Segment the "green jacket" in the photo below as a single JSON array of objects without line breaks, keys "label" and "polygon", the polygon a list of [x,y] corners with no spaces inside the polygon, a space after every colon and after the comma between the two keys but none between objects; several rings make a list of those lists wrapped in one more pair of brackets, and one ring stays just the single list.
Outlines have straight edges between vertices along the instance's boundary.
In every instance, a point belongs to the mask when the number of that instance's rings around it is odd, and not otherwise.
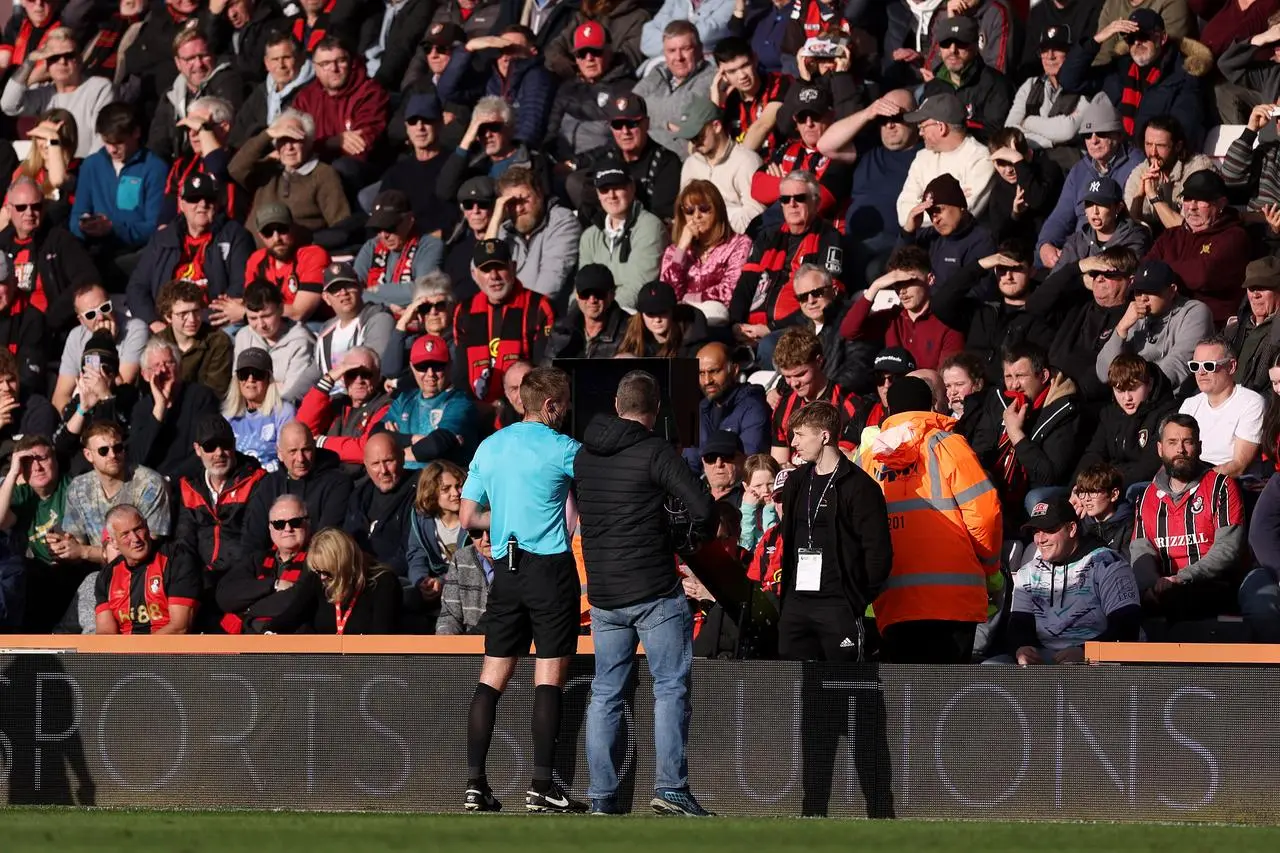
[{"label": "green jacket", "polygon": [[645,284],[658,279],[662,255],[669,241],[665,226],[657,216],[641,208],[637,202],[634,206],[620,237],[612,247],[601,225],[592,225],[580,237],[579,267],[594,263],[602,264],[609,268],[615,280],[617,302],[630,311],[635,311],[637,296]]}]

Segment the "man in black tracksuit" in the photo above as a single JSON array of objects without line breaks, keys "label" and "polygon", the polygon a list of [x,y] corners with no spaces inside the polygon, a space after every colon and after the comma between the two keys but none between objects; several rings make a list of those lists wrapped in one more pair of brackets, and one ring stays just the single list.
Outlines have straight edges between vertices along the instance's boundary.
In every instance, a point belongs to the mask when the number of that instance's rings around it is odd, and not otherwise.
[{"label": "man in black tracksuit", "polygon": [[642,371],[632,371],[619,382],[616,401],[617,417],[599,415],[590,423],[574,463],[574,480],[581,520],[583,557],[587,570],[588,597],[591,607],[596,669],[588,715],[587,748],[593,813],[618,813],[619,770],[612,756],[623,719],[624,695],[633,667],[637,640],[644,643],[655,696],[656,791],[650,805],[658,814],[707,815],[689,791],[685,749],[688,734],[690,665],[692,657],[692,617],[674,557],[673,535],[666,506],[671,496],[687,506],[695,538],[708,539],[716,532],[712,500],[673,446],[652,432],[662,399],[656,378]]},{"label": "man in black tracksuit", "polygon": [[309,429],[298,421],[292,421],[281,427],[277,443],[280,466],[261,480],[246,512],[244,528],[244,546],[251,550],[265,550],[271,547],[268,525],[270,507],[281,494],[291,494],[300,497],[307,507],[311,528],[342,527],[351,498],[353,486],[351,478],[341,471],[337,454],[328,450],[318,449]]}]

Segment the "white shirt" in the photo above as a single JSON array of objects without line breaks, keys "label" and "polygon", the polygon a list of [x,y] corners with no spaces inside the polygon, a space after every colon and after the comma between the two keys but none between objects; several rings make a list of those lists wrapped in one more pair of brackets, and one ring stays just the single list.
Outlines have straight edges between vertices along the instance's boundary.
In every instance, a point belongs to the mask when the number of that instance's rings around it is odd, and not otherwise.
[{"label": "white shirt", "polygon": [[1242,386],[1237,385],[1231,396],[1218,407],[1211,406],[1206,393],[1200,393],[1182,403],[1180,412],[1194,417],[1199,425],[1202,447],[1201,456],[1206,463],[1215,466],[1230,462],[1233,457],[1233,442],[1236,438],[1255,444],[1260,444],[1262,435],[1262,424],[1265,408],[1264,398],[1256,392]]},{"label": "white shirt", "polygon": [[723,197],[728,215],[730,226],[736,233],[744,233],[752,220],[764,211],[764,206],[751,195],[752,178],[763,162],[757,153],[731,141],[729,150],[723,161],[714,165],[701,153],[692,153],[682,166],[680,185],[682,189],[695,179],[707,180],[715,185]]}]

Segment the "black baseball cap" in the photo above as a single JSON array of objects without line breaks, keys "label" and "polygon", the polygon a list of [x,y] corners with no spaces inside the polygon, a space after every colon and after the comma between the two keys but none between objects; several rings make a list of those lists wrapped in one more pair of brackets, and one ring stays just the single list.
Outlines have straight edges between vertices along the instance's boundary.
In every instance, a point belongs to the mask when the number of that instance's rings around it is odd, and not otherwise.
[{"label": "black baseball cap", "polygon": [[376,231],[393,231],[399,228],[405,216],[411,212],[411,205],[408,197],[404,192],[397,190],[387,190],[378,194],[367,222],[367,228]]},{"label": "black baseball cap", "polygon": [[1124,202],[1123,191],[1119,184],[1110,177],[1102,176],[1092,179],[1087,187],[1083,200],[1086,204],[1097,204],[1109,206]]},{"label": "black baseball cap", "polygon": [[183,201],[214,200],[218,199],[220,192],[220,188],[217,181],[211,174],[201,173],[192,173],[183,181],[181,197]]},{"label": "black baseball cap", "polygon": [[976,20],[963,14],[946,19],[941,31],[938,35],[937,41],[940,46],[949,41],[954,41],[966,44],[979,44],[979,29]]},{"label": "black baseball cap", "polygon": [[1185,200],[1215,201],[1227,197],[1227,188],[1224,180],[1213,168],[1196,171],[1184,179],[1182,197]]},{"label": "black baseball cap", "polygon": [[638,120],[648,117],[647,105],[643,97],[630,93],[621,93],[608,100],[604,107],[607,118],[611,120],[618,119],[631,119]]},{"label": "black baseball cap", "polygon": [[492,178],[483,175],[469,178],[461,185],[456,198],[458,203],[463,204],[472,201],[494,202],[497,197],[496,184]]},{"label": "black baseball cap", "polygon": [[323,278],[323,290],[330,293],[333,286],[338,284],[360,286],[360,280],[350,263],[333,262],[326,267]]},{"label": "black baseball cap", "polygon": [[638,294],[636,302],[637,310],[642,314],[653,316],[668,314],[673,312],[678,302],[674,289],[667,283],[660,281],[652,281],[645,285]]},{"label": "black baseball cap", "polygon": [[1034,505],[1027,521],[1022,526],[1023,531],[1055,531],[1071,522],[1078,522],[1079,518],[1067,497],[1059,497],[1039,502]]},{"label": "black baseball cap", "polygon": [[105,330],[100,330],[92,334],[87,341],[84,348],[82,358],[91,354],[97,355],[102,363],[111,365],[118,370],[119,358],[116,342],[111,333]]},{"label": "black baseball cap", "polygon": [[423,45],[434,45],[444,47],[449,47],[466,41],[466,34],[462,27],[452,22],[437,22],[431,24],[423,39]]},{"label": "black baseball cap", "polygon": [[784,104],[784,108],[788,115],[794,117],[802,113],[812,113],[818,115],[825,115],[833,109],[833,102],[830,94],[824,86],[809,84],[792,86],[788,93]]},{"label": "black baseball cap", "polygon": [[214,446],[226,448],[234,448],[236,443],[234,433],[228,421],[219,414],[210,413],[202,416],[196,422],[193,437],[195,443],[203,446],[211,445],[205,449],[207,453]]},{"label": "black baseball cap", "polygon": [[612,272],[607,266],[597,263],[583,265],[577,272],[575,279],[575,292],[579,294],[590,292],[599,293],[613,292],[616,288],[616,284]]},{"label": "black baseball cap", "polygon": [[486,239],[478,241],[473,251],[472,260],[473,264],[477,269],[481,269],[487,265],[496,263],[509,264],[512,260],[510,250],[505,241],[497,239]]},{"label": "black baseball cap", "polygon": [[719,430],[714,432],[705,439],[699,452],[703,458],[713,455],[728,456],[738,456],[744,454],[744,447],[738,434],[728,430]]},{"label": "black baseball cap", "polygon": [[1158,260],[1151,259],[1142,262],[1138,268],[1133,279],[1132,288],[1133,293],[1143,293],[1156,294],[1163,293],[1170,287],[1179,284],[1179,279],[1175,271],[1165,262]]},{"label": "black baseball cap", "polygon": [[1046,27],[1041,33],[1039,44],[1041,50],[1052,48],[1064,50],[1069,50],[1072,43],[1071,30],[1069,26],[1059,24]]},{"label": "black baseball cap", "polygon": [[883,350],[875,357],[873,367],[875,371],[896,375],[904,375],[916,370],[917,366],[913,357],[906,349],[899,347],[890,347]]},{"label": "black baseball cap", "polygon": [[419,93],[410,96],[407,101],[404,115],[405,119],[422,118],[432,122],[440,121],[442,117],[442,111],[438,98],[432,93]]},{"label": "black baseball cap", "polygon": [[607,166],[595,172],[594,179],[594,187],[598,190],[631,184],[633,180],[630,174],[622,168],[615,166]]},{"label": "black baseball cap", "polygon": [[1140,32],[1148,34],[1165,31],[1167,27],[1161,13],[1149,8],[1138,8],[1129,15],[1128,20],[1138,25]]}]

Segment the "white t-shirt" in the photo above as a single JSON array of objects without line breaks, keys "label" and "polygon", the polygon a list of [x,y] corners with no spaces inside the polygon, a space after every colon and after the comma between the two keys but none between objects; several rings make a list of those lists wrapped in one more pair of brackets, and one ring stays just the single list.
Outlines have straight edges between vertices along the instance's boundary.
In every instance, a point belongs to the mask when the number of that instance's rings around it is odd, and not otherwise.
[{"label": "white t-shirt", "polygon": [[1218,407],[1211,407],[1206,393],[1200,393],[1182,403],[1180,412],[1194,417],[1199,425],[1203,460],[1214,467],[1228,462],[1233,458],[1233,442],[1235,438],[1256,444],[1261,442],[1265,402],[1259,393],[1238,385],[1231,396]]}]

